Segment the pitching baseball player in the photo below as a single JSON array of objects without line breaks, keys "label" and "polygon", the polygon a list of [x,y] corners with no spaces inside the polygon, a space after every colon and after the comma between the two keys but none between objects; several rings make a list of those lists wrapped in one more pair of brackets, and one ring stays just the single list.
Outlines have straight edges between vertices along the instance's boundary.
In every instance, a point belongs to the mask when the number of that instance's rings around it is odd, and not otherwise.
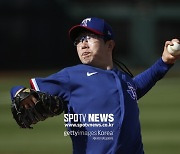
[{"label": "pitching baseball player", "polygon": [[11,89],[12,107],[11,107],[13,116],[17,123],[22,128],[30,128],[38,122],[60,114],[64,111],[64,120],[67,125],[67,131],[70,135],[72,140],[74,154],[142,154],[144,153],[141,135],[141,131],[139,117],[139,111],[137,101],[139,99],[144,95],[155,85],[157,81],[164,77],[167,72],[172,66],[179,56],[173,56],[167,52],[167,45],[173,45],[172,41],[179,43],[179,39],[174,39],[165,43],[164,50],[161,58],[154,63],[149,69],[134,77],[132,77],[127,73],[116,68],[113,64],[113,59],[112,54],[115,44],[111,26],[102,19],[93,17],[84,19],[81,24],[70,28],[69,35],[77,49],[78,55],[82,63],[76,66],[65,68],[56,73],[44,78],[34,78],[30,80],[31,89],[23,86],[16,86]]}]

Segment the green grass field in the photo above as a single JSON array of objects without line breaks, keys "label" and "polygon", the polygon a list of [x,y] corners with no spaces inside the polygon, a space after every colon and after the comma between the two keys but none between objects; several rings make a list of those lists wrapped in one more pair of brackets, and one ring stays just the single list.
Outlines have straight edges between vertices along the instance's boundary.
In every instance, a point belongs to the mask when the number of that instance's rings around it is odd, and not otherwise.
[{"label": "green grass field", "polygon": [[[67,137],[64,137],[63,133],[65,129],[63,123],[63,116],[61,115],[56,117],[50,118],[43,122],[41,122],[34,126],[34,129],[30,130],[20,129],[16,124],[12,117],[10,109],[10,104],[11,104],[9,92],[12,86],[17,85],[23,85],[28,86],[29,78],[37,76],[46,76],[52,72],[38,72],[23,72],[2,73],[6,75],[0,76],[0,154],[66,154],[64,153],[71,154],[72,152],[71,140]],[[179,77],[167,77],[157,83],[155,87],[145,96],[139,101],[140,115],[142,130],[143,141],[146,154],[180,154],[180,74]]]}]

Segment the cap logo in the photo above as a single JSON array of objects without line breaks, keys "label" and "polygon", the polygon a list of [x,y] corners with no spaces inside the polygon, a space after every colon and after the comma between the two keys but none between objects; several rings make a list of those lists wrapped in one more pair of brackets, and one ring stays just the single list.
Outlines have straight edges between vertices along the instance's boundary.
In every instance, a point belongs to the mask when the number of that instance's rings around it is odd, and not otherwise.
[{"label": "cap logo", "polygon": [[108,35],[112,36],[110,35],[112,35],[110,31],[108,31]]},{"label": "cap logo", "polygon": [[91,18],[87,18],[83,20],[81,24],[83,26],[87,26],[87,23],[91,21]]}]

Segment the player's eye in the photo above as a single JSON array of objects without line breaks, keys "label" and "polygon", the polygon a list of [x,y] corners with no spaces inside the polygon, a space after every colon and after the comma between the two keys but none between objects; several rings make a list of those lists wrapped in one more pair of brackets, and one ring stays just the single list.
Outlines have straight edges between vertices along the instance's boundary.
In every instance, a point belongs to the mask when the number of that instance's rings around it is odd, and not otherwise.
[{"label": "player's eye", "polygon": [[75,39],[74,44],[76,46],[80,43],[84,42],[82,41],[87,41],[91,40],[92,37],[88,35],[83,35],[85,36],[80,36]]},{"label": "player's eye", "polygon": [[80,43],[83,43],[83,41],[88,41],[90,43],[97,40],[97,39],[102,38],[104,37],[98,35],[92,34],[84,34],[79,36],[75,39],[74,44],[74,46],[76,46]]},{"label": "player's eye", "polygon": [[81,42],[82,38],[83,37],[77,37],[74,42],[74,46],[76,46]]}]

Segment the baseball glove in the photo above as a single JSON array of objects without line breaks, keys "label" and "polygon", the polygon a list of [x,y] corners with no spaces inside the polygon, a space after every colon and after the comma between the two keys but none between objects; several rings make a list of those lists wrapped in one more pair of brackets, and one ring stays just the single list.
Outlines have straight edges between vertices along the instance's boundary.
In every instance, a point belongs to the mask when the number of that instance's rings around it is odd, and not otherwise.
[{"label": "baseball glove", "polygon": [[[11,109],[13,117],[16,121],[18,125],[22,128],[34,128],[30,126],[33,124],[36,124],[37,122],[42,121],[49,117],[54,117],[52,116],[58,115],[63,112],[64,108],[64,103],[61,98],[44,93],[40,92],[27,88],[23,88],[14,98],[12,101]],[[25,108],[22,104],[22,102],[26,99],[30,99],[30,96],[32,96],[36,98],[37,102],[36,101],[33,107]]]}]

